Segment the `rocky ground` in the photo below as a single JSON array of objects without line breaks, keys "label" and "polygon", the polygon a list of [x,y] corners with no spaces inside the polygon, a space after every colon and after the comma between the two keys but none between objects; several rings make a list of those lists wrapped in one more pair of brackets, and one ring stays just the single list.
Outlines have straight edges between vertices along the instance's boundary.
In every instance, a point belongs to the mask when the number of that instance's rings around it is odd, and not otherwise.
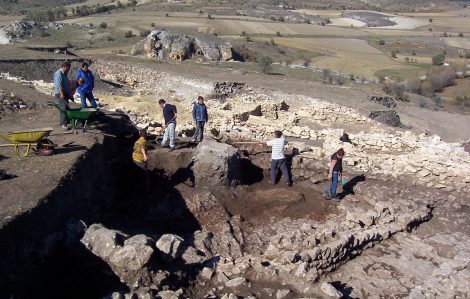
[{"label": "rocky ground", "polygon": [[[62,247],[55,237],[47,259],[60,265],[59,252],[78,264],[79,273],[59,272],[64,289],[76,287],[78,294],[99,298],[306,298],[351,297],[355,298],[406,297],[421,298],[444,297],[468,298],[468,220],[469,198],[466,192],[470,184],[470,159],[461,142],[448,142],[435,135],[422,133],[414,129],[389,127],[371,119],[363,111],[300,93],[296,94],[264,88],[245,82],[224,82],[173,74],[123,62],[98,60],[93,66],[101,84],[95,93],[106,108],[127,114],[132,124],[158,135],[162,115],[154,103],[161,96],[176,104],[179,110],[178,149],[172,153],[152,143],[149,154],[151,189],[150,194],[143,194],[141,175],[117,162],[115,202],[106,214],[92,222],[76,221],[62,233],[67,241]],[[38,114],[37,123],[50,124],[54,111],[40,105],[35,107],[27,99],[44,97],[51,89],[50,83],[37,81],[32,77],[25,80],[1,81],[5,95],[1,105],[9,105],[18,96],[26,106],[24,112],[9,108],[1,112],[1,122],[11,128],[24,125]],[[284,186],[282,179],[276,187],[268,184],[269,149],[239,141],[267,140],[276,129],[282,130],[290,142],[287,158],[294,182],[294,187]],[[346,149],[345,170],[347,180],[339,204],[324,200],[320,193],[328,186],[325,180],[328,156],[340,146]],[[211,114],[205,141],[197,145],[187,141],[192,133],[190,110],[194,97],[200,94],[206,97]],[[13,202],[17,185],[33,179],[20,171],[18,178],[2,182],[9,191],[3,202]],[[19,170],[15,158],[1,159],[8,171]],[[73,137],[75,142],[95,142],[88,134]],[[54,175],[63,175],[68,166],[51,168]],[[37,166],[43,162],[35,156],[27,159]],[[89,282],[86,286],[77,287],[77,277]],[[127,152],[132,145],[130,141],[121,145]],[[351,88],[353,95],[361,95],[361,89]],[[54,161],[67,161],[56,155]],[[89,291],[96,285],[101,285],[95,292]],[[102,262],[91,262],[89,255]]]}]

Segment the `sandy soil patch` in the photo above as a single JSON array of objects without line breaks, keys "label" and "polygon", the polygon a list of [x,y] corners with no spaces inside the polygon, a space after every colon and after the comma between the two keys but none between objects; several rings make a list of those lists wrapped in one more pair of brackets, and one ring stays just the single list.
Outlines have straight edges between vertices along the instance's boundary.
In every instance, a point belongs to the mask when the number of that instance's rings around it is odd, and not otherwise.
[{"label": "sandy soil patch", "polygon": [[319,67],[331,68],[343,72],[357,74],[368,77],[373,77],[375,71],[386,68],[395,68],[403,66],[395,62],[387,56],[378,50],[368,45],[366,41],[357,39],[316,38],[280,38],[275,39],[276,43],[289,47],[297,48],[321,53],[325,56],[318,57],[313,60],[312,64]]},{"label": "sandy soil patch", "polygon": [[317,16],[317,15],[329,17],[336,17],[341,15],[341,11],[335,10],[319,10],[303,9],[300,9],[296,10],[292,10],[293,12],[302,13],[309,15]]},{"label": "sandy soil patch", "polygon": [[121,25],[128,27],[137,27],[150,28],[150,23],[155,23],[157,28],[178,28],[197,31],[200,27],[207,28],[211,32],[215,32],[226,35],[240,35],[243,30],[248,34],[267,34],[274,35],[278,32],[284,35],[300,35],[359,36],[366,36],[367,34],[358,30],[328,26],[324,26],[305,24],[291,24],[289,23],[249,21],[232,19],[208,19],[204,17],[173,17],[155,16],[155,14],[137,12],[133,13],[93,16],[63,21],[66,23],[80,23],[82,24],[106,22],[109,26],[116,26],[119,30]]},{"label": "sandy soil patch", "polygon": [[452,47],[454,47],[466,49],[470,49],[470,39],[466,38],[445,38],[444,40],[446,44]]},{"label": "sandy soil patch", "polygon": [[361,21],[350,18],[332,18],[331,21],[332,22],[328,25],[335,26],[344,26],[351,27],[349,26],[359,27],[363,27],[367,25],[367,24]]},{"label": "sandy soil patch", "polygon": [[397,29],[403,29],[407,30],[414,29],[429,24],[427,20],[419,18],[414,18],[398,16],[397,16],[390,18],[391,21],[396,23],[396,25],[379,27],[376,28]]}]

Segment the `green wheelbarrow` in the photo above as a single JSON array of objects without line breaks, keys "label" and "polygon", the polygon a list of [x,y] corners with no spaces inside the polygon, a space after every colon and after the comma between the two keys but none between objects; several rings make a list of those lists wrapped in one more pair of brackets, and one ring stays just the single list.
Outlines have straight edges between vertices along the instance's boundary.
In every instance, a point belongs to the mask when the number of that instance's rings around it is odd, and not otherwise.
[{"label": "green wheelbarrow", "polygon": [[94,115],[97,111],[95,108],[66,108],[65,110],[61,109],[59,105],[55,103],[49,102],[48,101],[48,105],[56,107],[58,110],[66,114],[66,117],[70,120],[72,129],[76,129],[77,127],[78,121],[84,121],[84,130],[86,130],[87,123],[89,118]]},{"label": "green wheelbarrow", "polygon": [[[37,144],[40,149],[45,146],[54,148],[56,145],[52,144],[49,139],[45,139],[53,130],[53,128],[42,128],[40,129],[36,129],[20,131],[11,131],[5,134],[6,135],[0,134],[1,138],[11,143],[0,146],[13,146],[15,149],[16,155],[20,157],[25,157],[29,154],[32,143]],[[20,153],[19,146],[27,146],[26,151]]]}]

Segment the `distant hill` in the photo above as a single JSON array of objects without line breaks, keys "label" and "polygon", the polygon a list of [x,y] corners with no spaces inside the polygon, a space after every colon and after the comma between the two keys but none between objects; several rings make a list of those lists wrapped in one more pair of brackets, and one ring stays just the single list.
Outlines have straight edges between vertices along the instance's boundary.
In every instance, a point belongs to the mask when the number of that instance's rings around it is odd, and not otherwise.
[{"label": "distant hill", "polygon": [[[424,10],[441,8],[441,6],[451,5],[457,1],[445,0],[436,0],[432,1],[426,0],[261,0],[256,3],[264,3],[274,5],[284,5],[297,8],[335,9],[367,9],[389,11],[403,11]],[[463,2],[462,0],[457,2]]]},{"label": "distant hill", "polygon": [[54,7],[77,3],[85,2],[87,0],[0,0],[0,13],[15,13],[24,12],[33,9],[37,8]]}]

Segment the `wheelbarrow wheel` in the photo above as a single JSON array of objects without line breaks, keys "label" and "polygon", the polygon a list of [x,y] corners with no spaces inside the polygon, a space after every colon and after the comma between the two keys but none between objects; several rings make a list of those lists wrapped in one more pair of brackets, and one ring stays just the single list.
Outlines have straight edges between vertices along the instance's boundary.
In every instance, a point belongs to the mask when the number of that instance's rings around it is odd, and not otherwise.
[{"label": "wheelbarrow wheel", "polygon": [[44,138],[46,139],[42,139],[37,145],[36,148],[38,155],[43,156],[49,156],[53,155],[54,151],[54,149],[56,146],[50,139]]}]

